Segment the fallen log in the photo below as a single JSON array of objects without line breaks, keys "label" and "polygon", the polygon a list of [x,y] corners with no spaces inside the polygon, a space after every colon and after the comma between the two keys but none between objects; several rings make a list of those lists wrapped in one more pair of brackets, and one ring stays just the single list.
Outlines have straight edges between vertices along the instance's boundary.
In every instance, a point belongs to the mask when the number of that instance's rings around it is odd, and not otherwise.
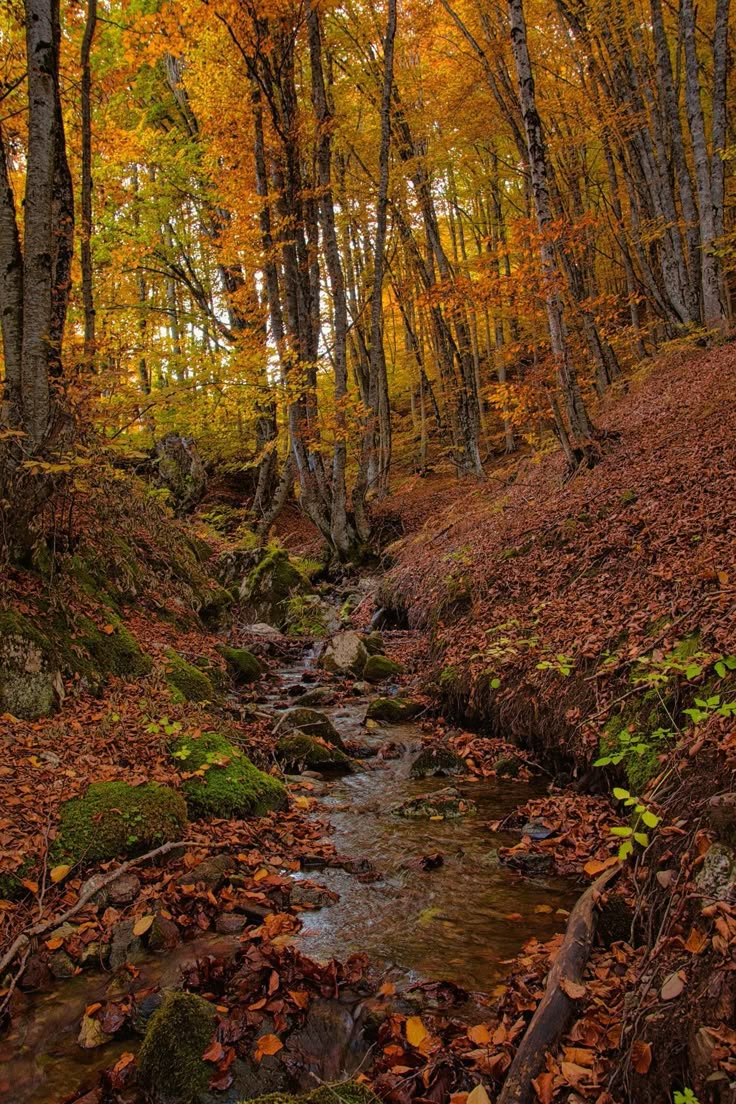
[{"label": "fallen log", "polygon": [[503,1085],[496,1104],[531,1104],[535,1096],[532,1081],[544,1070],[546,1052],[555,1047],[573,1019],[578,1000],[583,995],[582,978],[591,950],[597,922],[596,904],[602,892],[619,872],[622,866],[617,865],[604,872],[581,896],[571,912],[562,944],[547,978],[545,993],[532,1018],[520,1044]]}]

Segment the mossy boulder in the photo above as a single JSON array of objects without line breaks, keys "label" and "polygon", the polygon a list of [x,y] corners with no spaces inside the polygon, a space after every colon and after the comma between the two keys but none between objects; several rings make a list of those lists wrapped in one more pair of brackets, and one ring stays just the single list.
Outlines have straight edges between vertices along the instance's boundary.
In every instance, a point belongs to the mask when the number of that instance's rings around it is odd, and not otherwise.
[{"label": "mossy boulder", "polygon": [[150,671],[152,664],[151,658],[142,652],[137,642],[120,618],[112,614],[103,629],[87,618],[82,618],[79,622],[80,635],[79,642],[91,657],[95,668],[103,675],[113,675],[122,679],[132,679],[144,676]]},{"label": "mossy boulder", "polygon": [[403,673],[403,667],[398,663],[390,659],[384,655],[376,654],[369,656],[364,666],[362,676],[364,680],[375,684]]},{"label": "mossy boulder", "polygon": [[521,769],[521,763],[519,759],[513,756],[503,756],[498,758],[493,765],[493,768],[497,778],[502,779],[516,779],[520,775]]},{"label": "mossy boulder", "polygon": [[52,851],[55,862],[99,862],[132,857],[152,849],[161,844],[180,839],[187,822],[186,806],[183,797],[171,788],[153,783],[134,786],[122,781],[92,783],[85,793],[64,803],[60,809],[58,830]]},{"label": "mossy boulder", "polygon": [[303,733],[281,737],[276,747],[276,757],[283,770],[289,773],[298,773],[305,769],[313,770],[340,771],[348,773],[352,770],[352,764],[348,756],[337,747],[326,744]]},{"label": "mossy boulder", "polygon": [[384,638],[380,631],[375,630],[363,637],[363,642],[369,655],[383,655],[385,650]]},{"label": "mossy boulder", "polygon": [[299,1095],[294,1095],[286,1093],[273,1093],[249,1099],[247,1104],[380,1104],[379,1099],[373,1092],[364,1085],[353,1081],[347,1081],[342,1083],[332,1084],[325,1084],[307,1094]]},{"label": "mossy boulder", "polygon": [[207,476],[205,466],[199,455],[193,438],[180,436],[172,433],[155,443],[158,482],[169,492],[175,511],[181,515],[191,512],[204,496],[207,485]]},{"label": "mossy boulder", "polygon": [[420,779],[439,776],[457,775],[467,773],[467,768],[464,761],[449,748],[445,746],[424,748],[411,765],[410,774],[412,778]]},{"label": "mossy boulder", "polygon": [[238,648],[221,645],[216,649],[225,660],[229,670],[237,683],[251,683],[257,681],[263,672],[263,666],[256,656],[244,648]]},{"label": "mossy boulder", "polygon": [[174,651],[169,651],[167,655],[166,675],[168,683],[172,691],[172,696],[177,703],[213,701],[217,697],[212,681],[206,673],[189,663]]},{"label": "mossy boulder", "polygon": [[217,817],[222,818],[238,818],[263,815],[271,810],[286,806],[287,796],[283,783],[258,769],[240,750],[219,733],[207,732],[196,738],[186,736],[177,741],[172,750],[172,756],[190,776],[184,780],[182,789],[191,818]]},{"label": "mossy boulder", "polygon": [[157,1104],[196,1104],[207,1090],[214,1066],[201,1058],[213,1037],[217,1022],[217,1009],[206,1000],[192,993],[174,991],[167,994],[162,1004],[151,1016],[137,1059],[138,1075],[142,1084]]},{"label": "mossy boulder", "polygon": [[59,674],[50,641],[25,618],[11,611],[5,611],[0,614],[0,713],[7,712],[19,718],[31,720],[48,715],[53,711],[55,698],[54,686]]},{"label": "mossy boulder", "polygon": [[424,707],[419,703],[411,700],[398,697],[379,697],[370,703],[366,716],[366,720],[382,721],[389,724],[402,724],[410,721],[420,714]]},{"label": "mossy boulder", "polygon": [[290,614],[289,606],[291,598],[312,593],[312,586],[305,574],[291,561],[286,551],[279,548],[272,548],[264,555],[242,583],[240,593],[246,616],[254,622],[266,622],[284,629],[288,626]]},{"label": "mossy boulder", "polygon": [[344,751],[344,743],[339,733],[327,715],[319,711],[303,706],[296,706],[283,713],[277,725],[276,731],[287,733],[297,731],[301,732],[311,737],[321,739],[332,746]]}]

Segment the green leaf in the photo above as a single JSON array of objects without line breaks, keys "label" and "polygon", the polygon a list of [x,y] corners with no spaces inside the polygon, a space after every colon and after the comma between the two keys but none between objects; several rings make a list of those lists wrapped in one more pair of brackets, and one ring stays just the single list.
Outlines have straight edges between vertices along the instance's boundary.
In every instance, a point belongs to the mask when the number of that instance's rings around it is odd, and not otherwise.
[{"label": "green leaf", "polygon": [[647,847],[649,843],[649,836],[645,833],[639,832],[635,832],[633,838],[639,845],[643,847]]},{"label": "green leaf", "polygon": [[501,686],[501,682],[500,678],[496,677],[492,679],[490,684],[492,689],[497,689]]},{"label": "green leaf", "polygon": [[632,829],[630,827],[622,826],[617,826],[610,829],[612,835],[623,838],[631,837],[632,833]]},{"label": "green leaf", "polygon": [[715,664],[715,670],[719,678],[724,678],[727,672],[727,668],[725,662],[720,661]]},{"label": "green leaf", "polygon": [[641,819],[646,826],[650,828],[655,828],[660,822],[660,818],[649,810],[647,810],[642,813]]},{"label": "green leaf", "polygon": [[699,665],[695,664],[690,664],[687,668],[685,672],[686,677],[688,680],[693,679],[697,677],[702,673],[702,669]]},{"label": "green leaf", "polygon": [[610,756],[607,756],[600,758],[593,763],[593,767],[601,767],[606,766],[611,764],[612,760]]},{"label": "green leaf", "polygon": [[618,859],[623,862],[633,852],[633,845],[629,839],[620,846],[618,853]]},{"label": "green leaf", "polygon": [[616,799],[621,800],[627,799],[631,796],[628,790],[624,789],[620,787],[614,787],[613,791],[613,795]]}]

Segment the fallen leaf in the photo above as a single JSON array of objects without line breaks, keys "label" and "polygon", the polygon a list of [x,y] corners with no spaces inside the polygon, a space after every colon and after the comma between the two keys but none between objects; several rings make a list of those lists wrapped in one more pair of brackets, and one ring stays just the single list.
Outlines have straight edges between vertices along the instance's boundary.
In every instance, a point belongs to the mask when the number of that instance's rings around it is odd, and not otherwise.
[{"label": "fallen leaf", "polygon": [[583,984],[575,982],[568,978],[562,977],[559,983],[561,989],[571,1000],[580,1000],[586,993],[586,988]]},{"label": "fallen leaf", "polygon": [[211,1062],[216,1064],[222,1061],[225,1055],[225,1051],[222,1043],[217,1040],[214,1040],[205,1051],[202,1055],[202,1060]]},{"label": "fallen leaf", "polygon": [[661,989],[660,994],[662,1000],[670,1000],[674,999],[680,995],[684,988],[684,979],[680,973],[672,973],[665,981]]},{"label": "fallen leaf", "polygon": [[554,1093],[553,1082],[554,1084],[554,1075],[549,1072],[542,1072],[536,1079],[532,1081],[532,1085],[541,1104],[552,1104]]},{"label": "fallen leaf", "polygon": [[467,1032],[468,1037],[472,1042],[478,1046],[489,1044],[491,1041],[491,1034],[488,1028],[482,1024],[478,1024],[469,1028]]},{"label": "fallen leaf", "polygon": [[265,1034],[257,1039],[256,1056],[270,1055],[274,1055],[280,1051],[284,1045],[282,1041],[275,1034]]},{"label": "fallen leaf", "polygon": [[641,1075],[647,1074],[650,1068],[652,1060],[652,1048],[650,1043],[637,1040],[632,1047],[632,1059],[635,1071]]},{"label": "fallen leaf", "polygon": [[53,883],[56,884],[62,881],[69,873],[71,868],[70,865],[62,864],[51,869],[50,874],[50,878]]},{"label": "fallen leaf", "polygon": [[415,1016],[407,1018],[405,1028],[407,1041],[414,1047],[419,1047],[428,1034],[428,1032],[420,1017]]},{"label": "fallen leaf", "polygon": [[685,949],[694,954],[700,954],[707,946],[709,941],[706,935],[693,927],[690,932],[687,940],[685,943]]},{"label": "fallen leaf", "polygon": [[140,936],[144,934],[152,927],[154,920],[154,916],[149,914],[150,915],[145,915],[138,919],[134,925],[133,930],[133,934],[136,936]]},{"label": "fallen leaf", "polygon": [[492,1104],[485,1088],[482,1084],[478,1084],[469,1092],[467,1099],[466,1104]]}]

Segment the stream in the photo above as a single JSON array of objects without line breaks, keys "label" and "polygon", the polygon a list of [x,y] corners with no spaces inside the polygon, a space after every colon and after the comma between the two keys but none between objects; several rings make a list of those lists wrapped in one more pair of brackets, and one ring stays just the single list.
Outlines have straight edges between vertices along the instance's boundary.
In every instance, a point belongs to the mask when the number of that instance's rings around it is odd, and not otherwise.
[{"label": "stream", "polygon": [[[544,940],[562,930],[577,893],[569,883],[553,878],[527,879],[498,864],[497,848],[518,841],[518,834],[490,832],[486,822],[499,819],[528,798],[544,791],[544,784],[438,778],[411,779],[410,766],[421,746],[421,728],[415,724],[366,729],[362,723],[369,698],[362,696],[335,707],[321,706],[344,737],[361,745],[356,773],[336,778],[309,777],[307,791],[294,779],[295,790],[317,799],[310,814],[330,823],[330,839],[340,854],[369,860],[381,877],[369,882],[337,868],[303,870],[292,877],[313,881],[340,895],[333,906],[301,912],[302,926],[294,941],[304,953],[321,962],[362,952],[396,984],[448,980],[470,991],[489,994],[508,972],[508,963],[531,936]],[[16,1104],[62,1104],[83,1088],[93,1088],[100,1071],[111,1066],[123,1051],[134,1051],[141,1040],[129,1037],[86,1051],[77,1046],[78,1027],[86,1006],[105,997],[112,985],[110,973],[96,972],[59,982],[52,991],[29,996],[0,1041],[0,1101]],[[239,947],[238,937],[208,932],[141,963],[136,988],[176,985],[185,966],[206,954],[229,956]],[[451,783],[476,804],[478,814],[455,820],[404,819],[392,811],[402,801],[441,789]],[[278,671],[278,682],[266,702],[276,711],[299,703],[298,689],[314,687],[314,648]],[[397,758],[382,760],[375,752],[390,740],[397,746]],[[411,861],[440,854],[441,862],[425,871]]]}]

